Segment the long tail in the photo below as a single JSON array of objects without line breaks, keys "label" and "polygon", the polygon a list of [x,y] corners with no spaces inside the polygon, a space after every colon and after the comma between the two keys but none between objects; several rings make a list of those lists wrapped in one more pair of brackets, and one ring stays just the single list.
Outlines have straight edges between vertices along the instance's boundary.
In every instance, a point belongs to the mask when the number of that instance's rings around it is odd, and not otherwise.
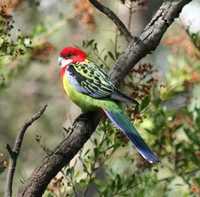
[{"label": "long tail", "polygon": [[113,111],[109,111],[104,109],[104,111],[109,119],[116,125],[116,127],[120,129],[132,142],[135,146],[137,150],[141,155],[144,159],[145,159],[150,163],[155,163],[159,162],[159,161],[158,157],[154,154],[146,144],[139,134],[136,129],[131,123],[127,117],[120,111],[115,110]]}]

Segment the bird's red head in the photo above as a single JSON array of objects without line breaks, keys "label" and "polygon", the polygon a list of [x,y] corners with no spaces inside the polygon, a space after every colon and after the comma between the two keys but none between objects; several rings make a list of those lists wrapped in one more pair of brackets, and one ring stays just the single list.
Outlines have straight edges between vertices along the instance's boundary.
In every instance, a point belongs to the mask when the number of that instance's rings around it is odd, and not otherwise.
[{"label": "bird's red head", "polygon": [[65,70],[70,63],[74,63],[81,62],[85,60],[87,56],[85,52],[78,48],[72,47],[66,47],[60,52],[60,56],[58,60],[60,67],[61,65],[60,73],[63,77],[63,75],[65,71]]},{"label": "bird's red head", "polygon": [[61,57],[67,60],[67,59],[71,59],[72,61],[72,63],[80,62],[85,60],[86,56],[86,53],[80,49],[79,48],[71,47],[67,47],[63,49],[62,50],[60,53],[60,57]]}]

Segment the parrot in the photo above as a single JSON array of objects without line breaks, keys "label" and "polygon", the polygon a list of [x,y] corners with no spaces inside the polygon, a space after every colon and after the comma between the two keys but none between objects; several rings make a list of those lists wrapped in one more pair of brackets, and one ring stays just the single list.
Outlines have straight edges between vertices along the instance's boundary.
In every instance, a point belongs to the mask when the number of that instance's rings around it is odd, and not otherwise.
[{"label": "parrot", "polygon": [[118,90],[118,89],[111,80],[108,74],[99,65],[92,61],[87,58],[87,54],[82,50],[76,47],[70,46],[64,48],[60,51],[58,59],[58,63],[60,68],[59,70],[61,78],[65,92],[72,101],[81,108],[83,112],[87,112],[92,111],[99,109],[103,110],[108,119],[132,142],[136,149],[143,158],[147,161],[152,164],[159,162],[159,159],[156,154],[151,151],[129,119],[123,112],[123,110],[120,105],[120,102],[129,103],[133,102],[133,99]]}]

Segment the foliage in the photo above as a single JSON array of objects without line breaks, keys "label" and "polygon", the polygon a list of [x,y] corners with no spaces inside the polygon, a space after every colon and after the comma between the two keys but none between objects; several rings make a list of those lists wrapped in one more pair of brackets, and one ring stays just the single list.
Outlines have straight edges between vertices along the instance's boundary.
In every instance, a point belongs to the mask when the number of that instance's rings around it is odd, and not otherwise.
[{"label": "foliage", "polygon": [[4,172],[4,171],[8,166],[8,162],[5,157],[3,153],[0,153],[0,174]]},{"label": "foliage", "polygon": [[[2,14],[1,16],[0,14],[0,34],[1,32],[0,41],[0,89],[5,86],[13,75],[15,75],[16,71],[17,70],[22,67],[24,66],[20,65],[10,65],[9,64],[13,63],[13,61],[17,64],[17,58],[25,54],[31,43],[30,39],[26,36],[19,32],[16,36],[16,38],[12,38],[12,32],[14,21],[12,17],[13,16],[6,16]],[[13,67],[18,67],[14,69]]]}]

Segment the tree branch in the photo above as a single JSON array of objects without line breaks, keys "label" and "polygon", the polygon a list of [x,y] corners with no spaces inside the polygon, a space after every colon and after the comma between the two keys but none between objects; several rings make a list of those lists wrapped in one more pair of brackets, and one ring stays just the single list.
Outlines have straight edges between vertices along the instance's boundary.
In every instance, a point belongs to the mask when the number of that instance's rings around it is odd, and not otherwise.
[{"label": "tree branch", "polygon": [[92,5],[97,9],[103,13],[109,18],[110,18],[117,27],[122,34],[123,36],[124,34],[125,40],[126,38],[127,42],[130,42],[133,38],[133,37],[129,31],[124,24],[114,12],[107,7],[103,5],[99,2],[96,0],[89,0]]},{"label": "tree branch", "polygon": [[[33,173],[29,179],[18,194],[18,197],[41,197],[51,179],[74,157],[84,144],[89,138],[96,128],[100,120],[100,113],[94,112],[89,114],[84,114],[78,117],[74,122],[71,135],[63,140],[49,157],[46,157],[45,159],[39,167],[35,169]],[[138,39],[133,39],[127,48],[124,52],[119,58],[116,63],[113,67],[111,71],[111,77],[116,83],[123,79],[126,75],[135,65],[138,61],[157,47],[162,36],[168,27],[179,14],[183,6],[192,0],[166,0],[161,6],[151,21],[146,27]]]},{"label": "tree branch", "polygon": [[169,26],[179,14],[184,6],[192,0],[167,0],[163,2],[161,6],[152,19],[147,25],[139,37],[132,40],[124,52],[118,59],[114,66],[112,68],[111,73],[111,77],[114,82],[116,84],[122,80],[128,73],[136,63],[148,54],[150,54],[158,45],[163,35]]},{"label": "tree branch", "polygon": [[26,183],[20,193],[19,191],[18,197],[40,197],[43,193],[51,180],[66,164],[70,162],[70,161],[82,147],[87,140],[88,140],[98,124],[100,120],[100,113],[95,112],[91,112],[86,114],[81,114],[74,122],[72,127],[72,131],[69,136],[66,137],[55,149],[52,154],[46,157],[43,161],[41,166],[35,169],[30,179]]},{"label": "tree branch", "polygon": [[27,130],[32,124],[34,122],[42,116],[42,115],[45,111],[47,107],[47,105],[45,105],[35,114],[28,120],[26,121],[21,129],[18,134],[15,141],[13,148],[12,149],[8,143],[7,145],[7,149],[10,155],[10,158],[8,170],[6,181],[5,190],[5,197],[12,197],[12,188],[14,176],[16,168],[17,161],[20,151],[24,137],[25,134]]}]

